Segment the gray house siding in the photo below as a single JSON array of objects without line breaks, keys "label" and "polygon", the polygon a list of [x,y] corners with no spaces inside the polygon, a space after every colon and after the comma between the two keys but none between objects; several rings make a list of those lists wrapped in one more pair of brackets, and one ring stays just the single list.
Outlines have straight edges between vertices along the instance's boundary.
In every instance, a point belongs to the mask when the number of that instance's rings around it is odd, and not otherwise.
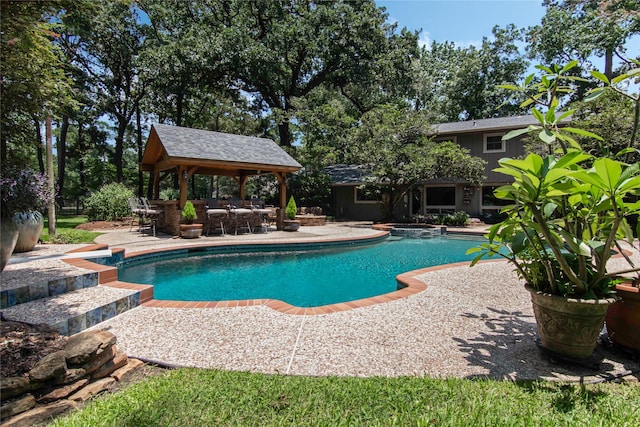
[{"label": "gray house siding", "polygon": [[354,191],[356,186],[350,185],[333,186],[333,195],[335,210],[335,218],[343,220],[355,220],[380,221],[384,216],[381,203],[367,202],[356,202],[354,196]]},{"label": "gray house siding", "polygon": [[[517,137],[504,142],[500,138],[511,130],[524,128],[537,123],[533,116],[518,116],[434,125],[434,136],[436,141],[453,140],[462,147],[468,149],[472,156],[479,157],[486,161],[484,174],[485,178],[481,186],[472,186],[467,183],[442,180],[423,183],[414,188],[405,203],[400,203],[394,217],[401,219],[409,219],[419,215],[426,215],[457,211],[466,211],[472,216],[487,218],[496,216],[500,209],[499,201],[492,197],[494,188],[511,182],[511,177],[492,171],[499,166],[498,162],[502,157],[516,158],[525,155],[523,137]],[[378,204],[364,203],[356,203],[354,199],[354,188],[361,183],[362,167],[339,165],[337,171],[349,171],[354,180],[350,181],[341,174],[328,172],[335,177],[333,184],[336,218],[378,221],[384,217],[383,212]],[[492,137],[487,148],[486,141],[487,137]],[[435,204],[428,203],[429,200],[436,200]],[[570,123],[570,118],[563,123]]]}]

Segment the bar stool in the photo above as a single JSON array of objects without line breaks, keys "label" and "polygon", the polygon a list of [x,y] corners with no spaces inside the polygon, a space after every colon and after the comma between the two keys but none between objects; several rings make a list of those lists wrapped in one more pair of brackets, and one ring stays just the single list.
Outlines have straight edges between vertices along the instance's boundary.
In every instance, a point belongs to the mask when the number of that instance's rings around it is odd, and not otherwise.
[{"label": "bar stool", "polygon": [[[227,209],[216,208],[214,209],[206,209],[207,220],[208,224],[207,225],[207,229],[206,234],[208,237],[211,223],[219,222],[222,237],[225,235],[224,219],[228,217],[228,213]],[[216,228],[214,225],[214,232]]]},{"label": "bar stool", "polygon": [[[252,210],[245,208],[233,208],[235,209],[230,209],[230,213],[234,215],[235,219],[235,235],[237,235],[239,229],[246,228],[250,234],[252,231],[250,224],[250,220],[252,215]],[[247,225],[240,225],[241,223]]]}]

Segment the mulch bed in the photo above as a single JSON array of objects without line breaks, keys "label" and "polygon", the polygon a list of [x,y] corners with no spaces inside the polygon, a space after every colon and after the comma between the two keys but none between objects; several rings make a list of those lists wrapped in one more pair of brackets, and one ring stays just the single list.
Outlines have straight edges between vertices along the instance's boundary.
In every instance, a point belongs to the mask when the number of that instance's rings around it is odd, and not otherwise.
[{"label": "mulch bed", "polygon": [[[123,218],[122,220],[112,221],[92,221],[81,224],[75,228],[78,229],[88,231],[115,229],[127,228],[130,227],[131,219],[129,218]],[[137,220],[134,220],[134,228],[137,224]]]},{"label": "mulch bed", "polygon": [[67,338],[45,324],[35,325],[20,322],[6,321],[0,321],[0,377],[4,378],[25,376],[45,355],[64,349]]}]

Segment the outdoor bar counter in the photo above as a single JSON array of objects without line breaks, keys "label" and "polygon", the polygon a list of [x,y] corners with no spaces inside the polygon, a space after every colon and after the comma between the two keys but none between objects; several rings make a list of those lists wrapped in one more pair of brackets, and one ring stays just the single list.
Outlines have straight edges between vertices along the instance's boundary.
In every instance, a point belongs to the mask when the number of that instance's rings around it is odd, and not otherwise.
[{"label": "outdoor bar counter", "polygon": [[[157,219],[156,226],[158,229],[168,234],[176,236],[180,235],[181,212],[178,200],[151,200],[151,205],[162,211]],[[195,223],[200,223],[204,224],[204,232],[207,232],[208,220],[206,213],[205,200],[192,200],[197,216]],[[246,225],[246,220],[237,224],[235,215],[231,213],[222,219],[223,224],[226,232],[230,233],[234,233],[237,225]],[[263,224],[263,218],[260,213],[257,212],[247,217],[250,227],[254,230],[260,230]],[[216,222],[211,224],[210,231],[211,235],[215,232],[219,233],[219,226],[220,219],[215,219]]]}]

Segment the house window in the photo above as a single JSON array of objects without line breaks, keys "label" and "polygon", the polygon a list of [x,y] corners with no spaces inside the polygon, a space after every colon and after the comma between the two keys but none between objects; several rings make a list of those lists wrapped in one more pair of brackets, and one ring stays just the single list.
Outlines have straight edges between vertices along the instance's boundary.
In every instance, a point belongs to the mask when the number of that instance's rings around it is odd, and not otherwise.
[{"label": "house window", "polygon": [[378,192],[371,187],[363,186],[354,187],[354,203],[379,203],[378,196]]},{"label": "house window", "polygon": [[446,210],[455,209],[455,187],[451,186],[446,187],[428,187],[426,190],[426,206],[429,211],[435,209],[439,210],[444,209]]},{"label": "house window", "polygon": [[484,147],[483,152],[486,153],[501,152],[505,152],[505,143],[502,139],[503,134],[484,134]]}]

